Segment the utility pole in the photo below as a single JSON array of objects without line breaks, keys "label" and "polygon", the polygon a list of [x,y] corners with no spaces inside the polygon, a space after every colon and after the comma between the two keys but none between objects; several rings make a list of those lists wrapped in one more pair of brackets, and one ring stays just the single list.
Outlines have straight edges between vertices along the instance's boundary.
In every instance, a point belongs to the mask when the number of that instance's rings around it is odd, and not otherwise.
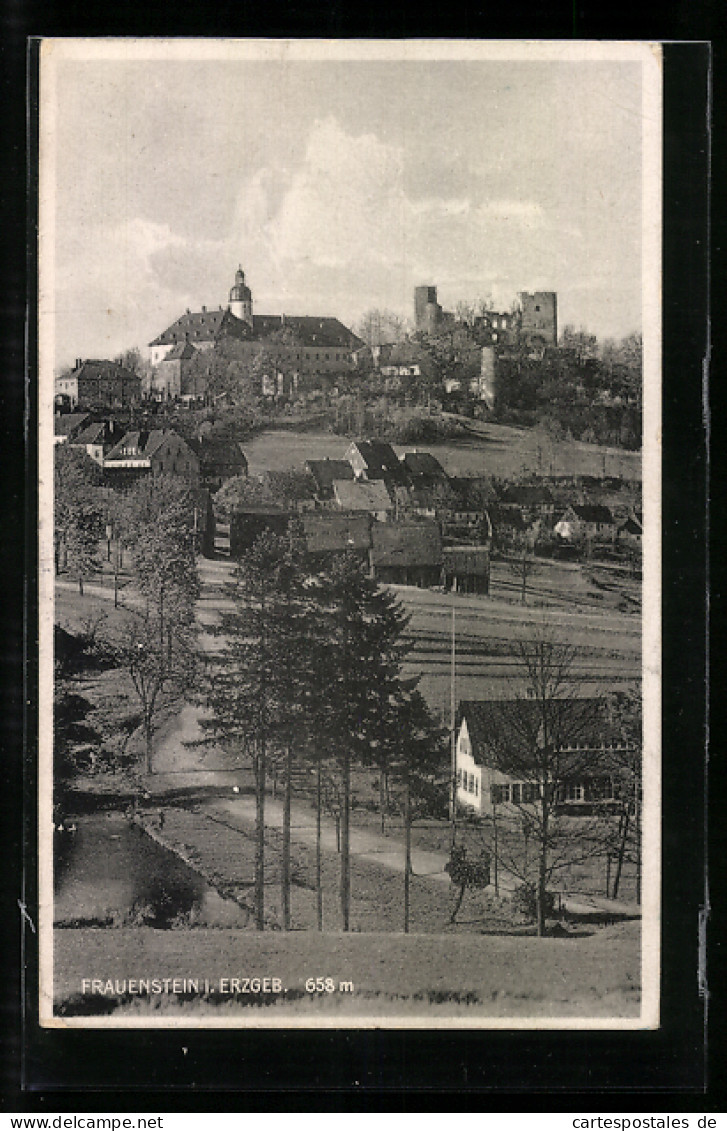
[{"label": "utility pole", "polygon": [[456,612],[453,604],[452,609],[451,632],[451,667],[450,690],[450,723],[451,727],[450,804],[451,840],[454,847],[456,836],[456,815],[457,793],[456,768],[456,745],[457,741],[456,730]]}]

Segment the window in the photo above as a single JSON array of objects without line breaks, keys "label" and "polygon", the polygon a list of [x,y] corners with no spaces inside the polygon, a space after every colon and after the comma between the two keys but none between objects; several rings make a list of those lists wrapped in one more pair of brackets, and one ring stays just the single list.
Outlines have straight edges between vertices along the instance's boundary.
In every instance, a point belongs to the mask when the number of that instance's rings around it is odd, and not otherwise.
[{"label": "window", "polygon": [[500,804],[509,802],[510,798],[510,786],[506,784],[499,784],[491,786],[491,798],[492,804]]},{"label": "window", "polygon": [[520,804],[521,800],[521,788],[520,784],[513,784],[511,788],[512,796],[512,802],[515,804]]},{"label": "window", "polygon": [[568,783],[565,788],[565,800],[571,802],[578,802],[583,801],[585,795],[584,786],[580,783]]},{"label": "window", "polygon": [[521,786],[521,804],[530,804],[536,802],[539,798],[540,792],[538,786],[526,783]]},{"label": "window", "polygon": [[474,792],[475,796],[478,796],[479,792],[479,784],[477,778],[473,774]]},{"label": "window", "polygon": [[457,783],[458,787],[462,787],[463,773],[460,767],[457,770]]}]

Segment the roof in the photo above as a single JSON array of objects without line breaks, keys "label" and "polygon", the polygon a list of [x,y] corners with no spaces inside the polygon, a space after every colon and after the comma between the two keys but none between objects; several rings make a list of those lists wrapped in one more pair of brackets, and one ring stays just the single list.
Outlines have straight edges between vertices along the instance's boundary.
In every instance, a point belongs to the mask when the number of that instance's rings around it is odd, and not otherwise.
[{"label": "roof", "polygon": [[133,431],[127,432],[108,454],[105,462],[129,458],[124,449],[131,448],[136,449],[136,454],[130,458],[148,459],[159,449],[164,441],[171,436],[175,436],[186,443],[173,429],[155,429],[150,431]]},{"label": "roof", "polygon": [[334,480],[340,481],[353,480],[354,474],[351,465],[346,460],[325,459],[321,460],[305,460],[305,466],[314,478],[318,492],[326,497],[331,497],[333,492],[333,484]]},{"label": "roof", "polygon": [[203,464],[235,465],[240,467],[247,468],[248,462],[240,442],[228,440],[217,437],[202,436],[197,438],[191,438],[187,441],[189,446]]},{"label": "roof", "polygon": [[229,309],[220,308],[216,310],[203,310],[199,312],[186,312],[149,344],[151,346],[214,341],[223,336],[246,338],[252,335],[247,323],[233,315]]},{"label": "roof", "polygon": [[371,519],[369,515],[334,513],[307,513],[300,516],[309,553],[343,552],[348,551],[368,551],[371,543]]},{"label": "roof", "polygon": [[339,507],[345,510],[374,512],[393,509],[393,505],[385,483],[381,480],[368,481],[352,480],[334,480],[332,486],[334,497]]},{"label": "roof", "polygon": [[410,476],[433,479],[447,480],[447,475],[439,461],[431,453],[414,450],[403,455],[401,462]]},{"label": "roof", "polygon": [[142,382],[140,376],[131,370],[113,361],[106,359],[86,359],[74,368],[71,376],[81,378],[97,379],[103,377],[112,377],[128,381]]},{"label": "roof", "polygon": [[467,546],[465,547],[444,547],[442,551],[443,563],[446,570],[457,573],[484,576],[488,576],[490,571],[490,557],[488,548]]},{"label": "roof", "polygon": [[390,444],[379,440],[363,440],[354,442],[349,446],[349,451],[356,450],[364,461],[369,472],[374,472],[382,475],[387,472],[401,473],[401,465],[398,457]]},{"label": "roof", "polygon": [[611,524],[615,521],[609,508],[604,505],[596,504],[576,504],[571,508],[577,517],[582,521],[592,523]]},{"label": "roof", "polygon": [[73,446],[103,443],[106,438],[107,432],[107,427],[106,422],[102,421],[88,425],[73,438]]},{"label": "roof", "polygon": [[177,360],[189,360],[198,352],[195,346],[190,342],[185,340],[177,343],[165,356],[162,363]]},{"label": "roof", "polygon": [[442,561],[441,537],[439,525],[435,522],[424,521],[413,523],[377,523],[372,526],[372,561],[375,566],[440,566]]},{"label": "roof", "polygon": [[638,519],[633,516],[629,516],[619,527],[619,532],[625,532],[634,535],[643,535],[643,525]]},{"label": "roof", "polygon": [[70,437],[78,430],[82,428],[88,419],[88,413],[68,413],[54,415],[54,435]]},{"label": "roof", "polygon": [[544,705],[534,699],[524,699],[461,701],[459,708],[459,721],[466,720],[474,761],[480,765],[489,765],[505,773],[525,776],[533,771],[534,753],[543,746],[543,723],[547,720],[550,745],[564,754],[560,772],[572,772],[584,769],[584,753],[591,753],[588,761],[592,764],[594,751],[603,752],[602,769],[606,763],[605,752],[623,747],[623,741],[605,716],[603,700],[594,698],[555,698],[547,700]]},{"label": "roof", "polygon": [[253,315],[253,333],[256,338],[264,338],[281,329],[288,329],[292,331],[302,346],[322,348],[345,348],[353,351],[364,345],[363,341],[335,317],[327,317],[278,315]]}]

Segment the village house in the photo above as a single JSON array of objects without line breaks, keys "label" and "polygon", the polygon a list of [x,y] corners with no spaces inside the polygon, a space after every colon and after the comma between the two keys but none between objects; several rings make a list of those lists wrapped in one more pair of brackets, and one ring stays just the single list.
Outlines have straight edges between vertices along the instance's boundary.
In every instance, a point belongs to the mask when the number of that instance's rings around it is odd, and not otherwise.
[{"label": "village house", "polygon": [[614,542],[616,526],[611,510],[607,506],[596,504],[573,504],[567,508],[554,527],[555,535],[566,542],[586,541],[602,542]]},{"label": "village house", "polygon": [[128,485],[143,475],[174,475],[186,479],[192,486],[197,486],[199,479],[199,459],[182,437],[171,429],[158,429],[149,431],[128,431],[104,459],[104,474],[108,485],[119,487]]},{"label": "village house", "polygon": [[200,351],[187,337],[185,340],[178,342],[164,355],[152,371],[149,381],[149,393],[151,397],[166,400],[172,400],[186,396],[194,399],[204,396],[206,389],[206,384],[199,373],[192,364]]},{"label": "village house", "polygon": [[345,453],[345,457],[352,466],[356,479],[371,480],[383,480],[388,483],[406,485],[406,472],[390,443],[378,440],[361,440],[352,442]]},{"label": "village house", "polygon": [[[536,805],[541,798],[542,781],[538,766],[543,757],[542,706],[533,699],[464,701],[460,703],[455,756],[456,795],[458,803],[483,815],[492,816],[494,812],[515,813],[523,806]],[[576,815],[607,809],[618,797],[620,776],[628,749],[608,724],[604,716],[602,700],[592,699],[552,699],[548,705],[550,732],[549,740],[554,752],[550,764],[556,803],[565,812]]]},{"label": "village house", "polygon": [[503,488],[498,495],[498,501],[504,506],[519,508],[527,525],[531,524],[539,518],[548,521],[553,518],[555,503],[553,495],[548,486],[541,484],[512,484]]},{"label": "village house", "polygon": [[642,513],[638,512],[629,516],[617,529],[616,536],[618,542],[631,548],[637,550],[642,550],[643,534],[643,518]]},{"label": "village house", "polygon": [[87,413],[56,413],[54,416],[54,445],[67,443],[82,431],[90,423],[90,415]]},{"label": "village house", "polygon": [[354,477],[353,469],[349,461],[326,458],[322,460],[306,460],[304,466],[315,482],[316,498],[320,504],[329,504],[334,500],[333,485],[334,481],[353,481]]},{"label": "village house", "polygon": [[400,462],[405,471],[409,484],[414,488],[430,488],[448,484],[449,478],[441,464],[433,454],[415,449],[402,455]]},{"label": "village house", "polygon": [[386,522],[394,510],[395,505],[384,481],[380,480],[374,480],[370,482],[363,480],[347,480],[334,480],[332,485],[335,504],[341,510],[353,512],[366,512],[381,522]]},{"label": "village house", "polygon": [[103,421],[89,424],[68,441],[69,446],[83,448],[92,459],[101,466],[103,466],[106,454],[117,444],[121,437],[123,429],[113,421]]},{"label": "village house", "polygon": [[71,374],[55,379],[55,392],[58,396],[67,397],[71,407],[102,408],[113,408],[124,407],[136,404],[141,400],[141,378],[135,373],[115,362],[104,359],[91,359],[85,360],[78,358]]},{"label": "village house", "polygon": [[488,595],[490,583],[490,544],[482,546],[444,546],[442,552],[442,578],[444,586],[447,590],[468,594]]},{"label": "village house", "polygon": [[332,555],[339,554],[353,554],[368,571],[371,542],[371,534],[372,520],[369,514],[351,513],[319,512],[303,514],[300,519],[305,539],[307,553],[312,565],[321,567],[325,566]]},{"label": "village house", "polygon": [[293,516],[292,512],[284,508],[270,504],[248,504],[236,508],[230,519],[230,556],[236,559],[251,549],[258,537],[265,532],[280,536],[287,532],[289,523]]},{"label": "village house", "polygon": [[371,565],[372,575],[381,583],[408,585],[424,588],[440,584],[442,569],[442,545],[439,525],[435,522],[423,520],[419,522],[401,523],[376,523],[372,524]]}]

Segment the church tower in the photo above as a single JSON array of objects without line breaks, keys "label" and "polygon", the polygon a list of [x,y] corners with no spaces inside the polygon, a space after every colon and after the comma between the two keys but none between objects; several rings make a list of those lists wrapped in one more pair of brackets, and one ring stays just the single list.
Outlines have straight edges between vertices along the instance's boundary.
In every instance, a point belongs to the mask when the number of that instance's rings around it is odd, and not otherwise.
[{"label": "church tower", "polygon": [[235,282],[229,293],[229,308],[232,314],[249,325],[251,330],[253,327],[252,298],[251,290],[245,283],[245,275],[240,265],[235,275]]}]

